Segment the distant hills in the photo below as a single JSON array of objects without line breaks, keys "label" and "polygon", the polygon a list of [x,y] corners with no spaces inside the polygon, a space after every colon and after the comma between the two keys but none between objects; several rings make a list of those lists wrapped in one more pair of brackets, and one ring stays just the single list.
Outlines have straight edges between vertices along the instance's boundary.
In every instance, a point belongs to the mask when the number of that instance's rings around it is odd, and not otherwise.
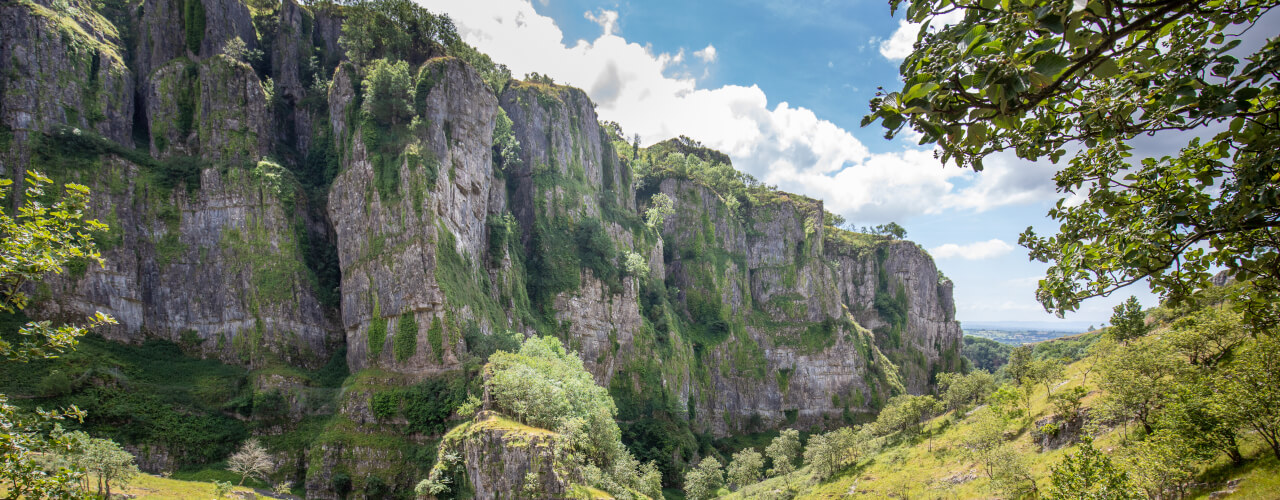
[{"label": "distant hills", "polygon": [[1007,344],[1018,345],[1043,341],[1081,333],[1089,331],[1089,326],[1097,327],[1100,325],[1080,322],[1020,321],[989,321],[985,322],[962,322],[962,327],[965,335],[971,335],[986,338]]}]

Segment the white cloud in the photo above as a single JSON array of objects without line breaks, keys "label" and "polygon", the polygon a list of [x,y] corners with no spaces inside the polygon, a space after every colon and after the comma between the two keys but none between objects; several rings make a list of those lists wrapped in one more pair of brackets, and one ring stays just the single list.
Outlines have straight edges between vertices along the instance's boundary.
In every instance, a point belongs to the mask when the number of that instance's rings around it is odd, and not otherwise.
[{"label": "white cloud", "polygon": [[[900,60],[911,54],[913,46],[917,39],[921,25],[904,20],[899,20],[899,26],[889,38],[879,42],[879,51],[886,58],[892,60]],[[956,23],[964,18],[964,9],[958,9],[941,16],[936,16],[930,23],[930,28],[935,29],[944,25]],[[872,38],[871,43],[875,43],[876,39]]]},{"label": "white cloud", "polygon": [[1012,251],[1015,247],[999,239],[993,239],[983,242],[978,242],[962,245],[951,243],[945,244],[929,250],[930,254],[939,259],[962,258],[968,260],[979,260],[993,258],[1005,255]]},{"label": "white cloud", "polygon": [[711,63],[715,61],[717,57],[717,49],[712,45],[708,43],[707,47],[701,50],[694,52],[694,56],[706,63]]},{"label": "white cloud", "polygon": [[[713,89],[701,88],[686,66],[683,49],[675,54],[655,52],[652,47],[629,41],[619,35],[617,12],[605,10],[585,15],[602,26],[602,34],[594,40],[565,43],[563,33],[552,19],[538,14],[529,0],[417,0],[431,10],[450,14],[464,40],[509,67],[515,76],[535,71],[587,91],[595,102],[601,119],[617,121],[627,133],[639,133],[645,145],[685,134],[729,155],[737,168],[779,188],[823,199],[827,209],[862,223],[902,222],[915,215],[954,209],[981,211],[1008,204],[1043,200],[1016,190],[1048,179],[1044,171],[1006,161],[992,161],[981,175],[954,167],[943,168],[930,150],[905,145],[901,151],[874,154],[849,132],[807,109],[769,100],[760,87],[728,85]],[[719,55],[711,44],[692,55],[710,63]]]},{"label": "white cloud", "polygon": [[584,12],[584,17],[598,24],[602,27],[604,36],[608,36],[617,33],[617,25],[619,17],[618,12],[609,10],[601,9],[597,15],[590,12]]}]

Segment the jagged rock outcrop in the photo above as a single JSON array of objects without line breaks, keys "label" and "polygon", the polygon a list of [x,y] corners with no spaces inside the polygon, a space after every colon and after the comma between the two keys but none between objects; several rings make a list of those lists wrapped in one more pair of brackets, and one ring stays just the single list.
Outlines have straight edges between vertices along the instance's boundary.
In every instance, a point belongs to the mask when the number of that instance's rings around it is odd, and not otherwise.
[{"label": "jagged rock outcrop", "polygon": [[[137,29],[118,13],[110,20],[87,2],[56,10],[36,2],[0,5],[5,30],[0,36],[0,55],[17,64],[0,78],[0,118],[13,152],[4,156],[4,171],[11,165],[41,169],[60,180],[86,183],[93,192],[91,213],[113,228],[99,239],[106,263],[103,267],[78,263],[67,274],[51,279],[37,292],[48,299],[35,306],[41,314],[73,319],[99,310],[114,315],[121,324],[100,330],[107,337],[132,343],[155,336],[178,342],[191,350],[232,363],[254,366],[277,361],[298,366],[319,366],[341,345],[336,329],[319,303],[294,224],[296,211],[306,206],[285,168],[257,162],[267,150],[265,97],[258,76],[245,64],[222,55],[195,62],[177,58],[146,79],[142,111],[135,115],[133,73],[125,65],[122,33]],[[243,11],[244,17],[211,20],[208,31],[254,35],[243,3],[213,2],[215,10]],[[161,29],[137,39],[139,56],[165,55],[174,50]],[[149,125],[154,158],[130,149],[132,131]],[[142,26],[172,13],[173,3],[159,2],[138,21]]]},{"label": "jagged rock outcrop", "polygon": [[258,47],[258,40],[249,8],[242,0],[145,0],[139,10],[141,14],[137,27],[137,45],[133,66],[140,78],[148,78],[157,69],[174,59],[189,56],[197,58],[206,58],[221,54],[227,42],[234,38],[240,38],[250,50]]},{"label": "jagged rock outcrop", "polygon": [[666,179],[659,186],[658,191],[676,201],[677,213],[663,224],[664,241],[671,248],[667,279],[680,290],[680,301],[693,322],[687,333],[698,347],[700,360],[692,369],[695,381],[688,396],[699,424],[716,433],[745,432],[786,424],[808,427],[830,425],[855,412],[864,412],[893,390],[896,374],[879,359],[869,332],[852,322],[839,298],[832,267],[823,259],[822,203],[792,195],[760,200],[756,205],[734,211],[714,192],[689,180]]},{"label": "jagged rock outcrop", "polygon": [[570,489],[570,481],[558,467],[563,458],[560,450],[562,437],[556,433],[523,425],[486,410],[477,415],[473,423],[452,432],[462,435],[462,457],[465,462],[467,477],[477,499],[491,500],[522,491],[534,492],[537,498],[564,498]]},{"label": "jagged rock outcrop", "polygon": [[[350,149],[345,151],[344,171],[335,179],[329,195],[329,214],[337,235],[343,286],[342,311],[349,349],[348,361],[353,370],[369,366],[395,367],[398,371],[423,375],[456,366],[461,336],[456,321],[445,321],[447,295],[441,284],[441,273],[452,272],[474,276],[475,269],[456,269],[463,264],[440,254],[440,246],[449,245],[448,251],[472,263],[483,260],[488,244],[486,222],[490,213],[502,211],[502,199],[493,197],[493,185],[500,184],[493,175],[491,143],[497,102],[475,71],[456,58],[433,59],[422,71],[436,81],[431,87],[418,86],[424,108],[418,118],[426,125],[410,141],[387,153],[385,144],[368,144],[366,135],[354,131]],[[412,352],[393,353],[391,327],[400,336],[400,321],[413,322],[418,333]],[[331,92],[331,108],[346,109],[342,99],[352,96],[349,69],[341,69]],[[334,112],[334,130],[344,132],[356,128]],[[467,316],[469,304],[457,301],[448,305],[456,315]],[[386,322],[397,317],[395,326]]]},{"label": "jagged rock outcrop", "polygon": [[[620,161],[598,121],[593,104],[581,89],[534,83],[514,83],[501,96],[501,107],[512,122],[512,133],[521,146],[518,167],[506,172],[510,194],[510,210],[522,229],[521,238],[533,260],[558,252],[546,244],[589,219],[598,221],[616,251],[653,255],[654,242],[638,241],[633,232],[619,224],[615,213],[633,211],[634,199],[629,168]],[[631,355],[634,335],[641,325],[638,296],[639,283],[632,278],[603,277],[584,269],[576,271],[578,286],[570,290],[558,290],[548,299],[556,321],[565,329],[571,348],[578,350],[598,382],[607,386],[613,374],[619,354]]]}]

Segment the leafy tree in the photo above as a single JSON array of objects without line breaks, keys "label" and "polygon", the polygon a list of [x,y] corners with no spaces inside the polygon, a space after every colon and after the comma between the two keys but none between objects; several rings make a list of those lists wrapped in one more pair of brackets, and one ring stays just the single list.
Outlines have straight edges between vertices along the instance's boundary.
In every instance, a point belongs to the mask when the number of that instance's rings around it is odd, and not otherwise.
[{"label": "leafy tree", "polygon": [[872,228],[867,232],[874,235],[887,237],[891,239],[905,239],[907,230],[895,222],[889,222],[889,223],[878,225]]},{"label": "leafy tree", "polygon": [[[575,473],[590,480],[591,485],[621,496],[629,495],[629,491],[653,492],[660,484],[660,475],[655,465],[642,466],[622,445],[616,420],[617,408],[606,390],[595,383],[577,353],[566,350],[561,342],[553,337],[533,337],[524,341],[517,352],[498,351],[492,354],[483,370],[486,409],[502,414],[527,425],[556,431],[563,440],[560,445]],[[439,451],[441,457],[425,479],[415,488],[419,493],[437,496],[450,490],[456,468],[462,461],[461,453],[446,440]]]},{"label": "leafy tree", "polygon": [[794,462],[800,452],[799,432],[794,429],[785,429],[766,447],[765,454],[770,458],[772,467],[769,471],[769,476],[783,476],[788,475],[795,470]]},{"label": "leafy tree", "polygon": [[641,465],[639,470],[638,485],[638,491],[651,499],[656,500],[663,498],[662,487],[662,474],[656,463],[652,461],[648,461]]},{"label": "leafy tree", "polygon": [[348,58],[358,65],[364,65],[368,61],[380,58],[397,59],[407,61],[415,66],[432,57],[445,54],[447,48],[456,45],[460,42],[455,26],[447,15],[435,15],[410,0],[355,0],[343,6],[342,33],[338,41],[347,52]]},{"label": "leafy tree", "polygon": [[1050,487],[1046,496],[1051,500],[1137,500],[1143,497],[1138,494],[1127,473],[1112,462],[1111,458],[1094,447],[1092,439],[1087,437],[1082,440],[1077,452],[1066,455],[1057,465],[1051,467]]},{"label": "leafy tree", "polygon": [[1149,498],[1164,498],[1167,491],[1174,491],[1174,498],[1182,498],[1199,470],[1200,463],[1211,456],[1211,452],[1195,446],[1177,433],[1162,429],[1150,435],[1145,439],[1124,449],[1125,458],[1129,464],[1128,468],[1136,484],[1147,492]]},{"label": "leafy tree", "polygon": [[214,496],[219,499],[224,498],[230,495],[234,488],[234,487],[230,482],[214,480],[216,481],[213,481],[215,489]]},{"label": "leafy tree", "polygon": [[1280,341],[1274,336],[1268,335],[1260,337],[1242,349],[1236,358],[1225,370],[1225,375],[1217,379],[1216,387],[1222,396],[1216,411],[1218,417],[1230,422],[1253,429],[1271,448],[1275,456],[1280,460]]},{"label": "leafy tree", "polygon": [[627,275],[636,277],[638,281],[642,282],[647,279],[650,271],[648,262],[643,256],[638,253],[628,251],[623,254],[623,268]]},{"label": "leafy tree", "polygon": [[976,410],[973,416],[973,430],[961,438],[960,444],[966,451],[967,456],[979,464],[981,470],[990,479],[995,477],[1000,448],[1006,445],[1004,435],[1006,423],[1004,419],[990,407],[984,407]]},{"label": "leafy tree", "polygon": [[522,164],[520,143],[515,137],[513,129],[514,123],[500,106],[495,119],[495,125],[492,135],[492,158],[497,171],[511,173],[517,172]]},{"label": "leafy tree", "polygon": [[833,476],[842,466],[842,454],[837,441],[832,433],[816,434],[810,437],[804,451],[804,463],[809,467],[814,480],[821,481]]},{"label": "leafy tree", "polygon": [[1060,359],[1045,359],[1032,362],[1026,376],[1033,384],[1040,385],[1044,387],[1046,391],[1046,398],[1052,397],[1052,387],[1064,378],[1066,366]]},{"label": "leafy tree", "polygon": [[1174,350],[1182,354],[1191,365],[1206,368],[1213,368],[1230,357],[1233,352],[1251,337],[1242,320],[1241,314],[1222,306],[1209,306],[1174,321],[1171,328],[1164,333],[1164,337],[1170,344]]},{"label": "leafy tree", "polygon": [[985,370],[977,370],[967,374],[963,374],[951,372],[939,374],[937,378],[939,390],[942,394],[942,401],[947,409],[955,411],[979,402],[995,389],[995,378]]},{"label": "leafy tree", "polygon": [[1115,419],[1138,421],[1149,435],[1152,431],[1160,409],[1164,407],[1177,384],[1175,378],[1184,368],[1173,355],[1168,345],[1162,342],[1146,342],[1132,344],[1115,349],[1110,356],[1101,362],[1101,370],[1098,383],[1103,392],[1098,405],[1103,414]]},{"label": "leafy tree", "polygon": [[645,215],[646,225],[653,229],[658,229],[665,221],[669,217],[675,213],[673,201],[666,194],[658,193],[651,198],[651,207],[645,211]]},{"label": "leafy tree", "polygon": [[1010,383],[1006,383],[997,388],[997,390],[988,397],[991,408],[1005,418],[1019,418],[1029,411],[1029,408],[1024,410],[1023,403],[1024,399],[1023,395],[1030,392],[1025,386],[1020,386]]},{"label": "leafy tree", "polygon": [[238,36],[233,36],[224,43],[222,50],[222,54],[236,61],[245,62],[250,52],[244,40]]},{"label": "leafy tree", "polygon": [[380,125],[395,127],[408,124],[414,116],[413,102],[415,90],[407,63],[403,61],[389,61],[384,58],[372,61],[362,84],[364,91],[362,102],[362,111]]},{"label": "leafy tree", "polygon": [[1014,348],[1010,353],[1008,363],[1005,368],[1005,372],[1011,381],[1020,385],[1027,381],[1028,377],[1031,373],[1031,364],[1033,360],[1032,352],[1032,347],[1027,345],[1021,345]]},{"label": "leafy tree", "polygon": [[994,488],[1002,492],[1009,498],[1036,497],[1037,485],[1035,477],[1032,473],[1025,456],[1020,453],[1010,443],[996,448],[991,456],[993,463],[992,468],[991,483]]},{"label": "leafy tree", "polygon": [[228,469],[241,476],[240,485],[249,477],[264,479],[273,467],[271,457],[257,439],[249,439],[242,444],[238,451],[231,455],[227,461]]},{"label": "leafy tree", "polygon": [[[0,179],[0,258],[0,311],[16,314],[28,306],[29,298],[24,291],[26,285],[39,280],[48,273],[60,273],[74,258],[102,264],[101,257],[93,245],[92,234],[106,230],[107,226],[85,217],[89,196],[89,189],[79,184],[65,184],[64,192],[51,203],[45,202],[46,191],[54,182],[38,172],[27,170],[18,203],[12,205],[3,199],[14,189],[12,180]],[[71,451],[72,443],[57,424],[64,419],[82,420],[85,414],[74,406],[64,410],[25,412],[7,403],[7,397],[0,395],[0,454],[0,485],[11,497],[40,498],[49,497],[74,498],[82,494],[75,489],[81,472],[73,468],[61,467],[46,470],[39,458],[49,454],[65,454]],[[57,356],[75,348],[78,338],[94,327],[115,322],[111,317],[97,312],[85,326],[65,325],[56,327],[49,321],[34,321],[21,326],[12,340],[0,340],[0,360],[20,363]]]},{"label": "leafy tree", "polygon": [[82,432],[74,432],[67,435],[76,450],[68,457],[71,462],[84,469],[86,473],[97,477],[97,493],[111,499],[111,487],[113,482],[118,486],[127,484],[140,473],[135,461],[135,457],[112,440],[93,438]]},{"label": "leafy tree", "polygon": [[727,481],[736,490],[748,485],[758,482],[762,479],[764,463],[762,455],[752,447],[734,454],[727,468]]},{"label": "leafy tree", "polygon": [[1242,464],[1244,459],[1240,451],[1238,440],[1239,423],[1230,417],[1226,418],[1214,411],[1222,401],[1224,395],[1216,390],[1211,380],[1221,374],[1189,371],[1174,388],[1175,392],[1168,397],[1159,417],[1158,426],[1162,429],[1176,434],[1190,446],[1207,453],[1221,451],[1236,465]]},{"label": "leafy tree", "polygon": [[1080,414],[1083,402],[1083,398],[1087,395],[1088,391],[1084,386],[1076,386],[1071,388],[1050,396],[1049,400],[1056,414],[1068,420],[1075,420]]},{"label": "leafy tree", "polygon": [[[1273,38],[1241,60],[1236,50],[1246,29],[1276,5],[1273,1],[1235,0],[1216,2],[1174,1],[1128,2],[1033,0],[1010,2],[983,0],[909,0],[905,19],[919,23],[946,12],[963,11],[963,20],[947,26],[922,28],[914,51],[901,64],[902,90],[877,95],[863,124],[881,121],[889,138],[908,127],[923,135],[921,143],[937,143],[942,161],[981,170],[984,157],[1003,150],[1032,161],[1045,157],[1056,162],[1078,147],[1072,159],[1055,177],[1060,194],[1082,199],[1081,203],[1059,203],[1048,214],[1062,224],[1056,236],[1041,237],[1029,228],[1020,239],[1035,260],[1052,263],[1036,295],[1047,309],[1060,313],[1077,309],[1081,301],[1145,280],[1156,293],[1177,301],[1210,284],[1210,266],[1221,265],[1242,281],[1256,276],[1243,303],[1249,323],[1275,321],[1280,285],[1280,253],[1273,252],[1280,228],[1280,185],[1274,181],[1280,160],[1277,72],[1280,38]],[[1131,138],[1163,131],[1198,131],[1177,154],[1131,162]],[[905,2],[892,0],[894,10]]]},{"label": "leafy tree", "polygon": [[874,426],[877,432],[882,435],[887,435],[897,432],[907,435],[914,435],[920,432],[922,423],[935,415],[940,411],[942,406],[938,400],[930,395],[898,395],[889,400],[878,416]]},{"label": "leafy tree", "polygon": [[685,477],[685,497],[691,500],[703,500],[715,497],[717,492],[724,482],[724,478],[721,463],[714,457],[704,457],[697,467],[688,472]]},{"label": "leafy tree", "polygon": [[1125,343],[1145,335],[1150,329],[1145,322],[1146,314],[1135,296],[1131,296],[1125,302],[1114,307],[1114,313],[1110,320],[1112,325],[1106,332],[1118,342]]}]

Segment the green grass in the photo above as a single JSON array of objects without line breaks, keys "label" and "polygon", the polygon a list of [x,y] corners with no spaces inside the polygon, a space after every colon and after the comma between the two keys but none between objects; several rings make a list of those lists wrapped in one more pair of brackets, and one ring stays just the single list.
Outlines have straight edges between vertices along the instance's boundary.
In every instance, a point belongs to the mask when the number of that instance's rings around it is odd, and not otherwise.
[{"label": "green grass", "polygon": [[[199,499],[214,498],[215,487],[212,482],[201,479],[182,479],[175,476],[168,478],[147,474],[141,474],[119,492],[138,500],[168,500],[181,498],[190,499]],[[265,485],[255,481],[246,481],[246,486],[234,487],[233,492],[243,494],[253,494],[252,484],[256,484],[260,487]],[[234,477],[230,479],[218,479],[234,483],[239,483],[239,476],[226,472]],[[117,491],[113,487],[113,495]]]}]

